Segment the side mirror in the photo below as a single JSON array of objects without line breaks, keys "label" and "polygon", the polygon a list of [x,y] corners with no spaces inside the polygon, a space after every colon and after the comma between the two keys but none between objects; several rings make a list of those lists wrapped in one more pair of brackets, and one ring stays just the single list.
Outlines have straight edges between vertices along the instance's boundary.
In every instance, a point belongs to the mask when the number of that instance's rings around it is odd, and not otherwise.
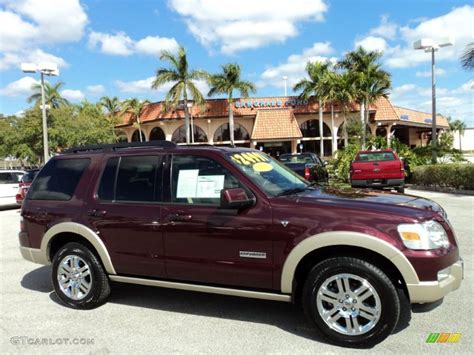
[{"label": "side mirror", "polygon": [[323,161],[323,166],[327,166],[328,165],[328,161],[323,160],[325,161]]},{"label": "side mirror", "polygon": [[221,190],[221,195],[220,202],[221,208],[226,209],[235,209],[239,210],[248,207],[252,206],[256,203],[255,197],[249,197],[247,193],[244,189],[240,188],[230,188]]}]

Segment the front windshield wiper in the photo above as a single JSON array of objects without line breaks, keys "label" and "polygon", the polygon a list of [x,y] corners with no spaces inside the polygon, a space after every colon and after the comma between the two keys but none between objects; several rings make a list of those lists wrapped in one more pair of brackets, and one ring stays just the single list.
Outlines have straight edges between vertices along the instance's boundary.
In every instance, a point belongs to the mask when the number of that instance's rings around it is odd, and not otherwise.
[{"label": "front windshield wiper", "polygon": [[305,188],[293,188],[285,190],[281,192],[276,195],[277,197],[280,196],[289,195],[297,193],[306,191],[307,187]]}]

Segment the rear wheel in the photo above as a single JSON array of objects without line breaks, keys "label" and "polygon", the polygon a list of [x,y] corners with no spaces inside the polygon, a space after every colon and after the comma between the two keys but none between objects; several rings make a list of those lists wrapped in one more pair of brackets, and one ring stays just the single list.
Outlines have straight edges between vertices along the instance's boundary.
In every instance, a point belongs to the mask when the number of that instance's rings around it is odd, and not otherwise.
[{"label": "rear wheel", "polygon": [[98,257],[90,250],[82,244],[73,242],[67,244],[60,248],[53,258],[52,267],[52,281],[56,294],[64,304],[77,309],[89,309],[97,307],[104,303],[110,293],[110,288],[108,278]]},{"label": "rear wheel", "polygon": [[398,186],[400,187],[396,187],[396,191],[399,193],[404,193],[405,191],[405,187],[403,186]]},{"label": "rear wheel", "polygon": [[315,266],[308,276],[303,289],[303,306],[306,314],[321,332],[336,344],[346,346],[372,346],[382,341],[392,332],[398,321],[400,313],[400,301],[398,293],[391,280],[380,269],[369,263],[359,259],[347,257],[337,257],[323,261]]}]

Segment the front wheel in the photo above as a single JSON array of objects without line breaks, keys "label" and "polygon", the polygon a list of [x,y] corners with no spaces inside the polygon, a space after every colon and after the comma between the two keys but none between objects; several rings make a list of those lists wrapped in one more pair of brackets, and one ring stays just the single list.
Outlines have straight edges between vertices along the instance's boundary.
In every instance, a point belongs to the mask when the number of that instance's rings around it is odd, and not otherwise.
[{"label": "front wheel", "polygon": [[384,340],[393,330],[397,324],[400,314],[400,301],[398,293],[391,280],[377,267],[365,261],[356,258],[346,257],[335,257],[321,262],[312,269],[305,283],[303,291],[303,306],[307,316],[325,336],[338,345],[370,347]]}]

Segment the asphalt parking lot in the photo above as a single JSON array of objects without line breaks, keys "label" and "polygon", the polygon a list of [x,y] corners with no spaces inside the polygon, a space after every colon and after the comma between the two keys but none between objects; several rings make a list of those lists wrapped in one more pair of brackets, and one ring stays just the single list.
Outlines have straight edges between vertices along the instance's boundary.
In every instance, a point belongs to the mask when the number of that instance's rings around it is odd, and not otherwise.
[{"label": "asphalt parking lot", "polygon": [[[374,353],[423,353],[432,352],[467,353],[473,350],[473,315],[474,303],[473,274],[474,196],[468,196],[416,191],[412,193],[433,199],[445,208],[455,229],[465,263],[465,279],[460,289],[448,295],[440,306],[428,312],[413,313],[410,324],[392,335],[381,344],[369,350],[346,349],[327,344],[313,330],[297,307],[290,304],[197,293],[132,285],[114,284],[109,302],[98,309],[87,311],[76,311],[60,305],[50,283],[50,267],[33,264],[22,259],[18,249],[19,210],[0,210],[0,265],[1,345],[2,353],[26,352],[31,353],[90,353],[95,354],[144,352],[177,353],[344,353],[368,351]],[[434,332],[463,333],[458,344],[425,344],[428,334]],[[49,344],[36,344],[46,338]],[[64,344],[74,342],[80,344]]]}]

